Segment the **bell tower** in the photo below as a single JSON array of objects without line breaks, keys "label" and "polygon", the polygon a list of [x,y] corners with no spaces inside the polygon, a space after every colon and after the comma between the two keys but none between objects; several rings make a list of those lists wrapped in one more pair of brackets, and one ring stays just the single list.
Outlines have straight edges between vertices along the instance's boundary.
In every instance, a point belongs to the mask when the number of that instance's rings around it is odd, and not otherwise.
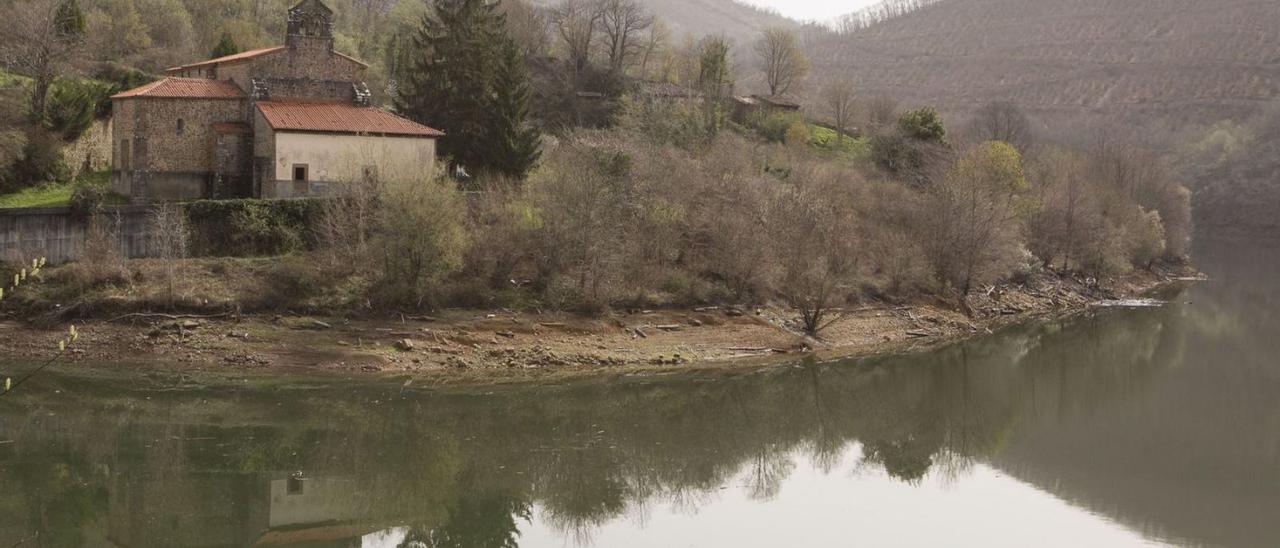
[{"label": "bell tower", "polygon": [[286,45],[292,49],[299,48],[333,50],[334,41],[332,31],[332,24],[333,12],[320,0],[304,0],[288,11]]}]

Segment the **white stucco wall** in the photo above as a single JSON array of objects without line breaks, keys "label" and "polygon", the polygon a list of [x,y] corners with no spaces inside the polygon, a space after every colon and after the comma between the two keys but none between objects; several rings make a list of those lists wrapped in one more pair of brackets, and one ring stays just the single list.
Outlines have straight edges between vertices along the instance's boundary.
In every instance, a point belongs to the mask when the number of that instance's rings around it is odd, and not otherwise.
[{"label": "white stucco wall", "polygon": [[277,181],[292,181],[293,167],[298,164],[307,164],[310,181],[337,183],[354,180],[362,176],[364,166],[376,166],[380,178],[417,178],[434,175],[436,156],[436,143],[434,138],[426,138],[277,132],[275,136],[275,177]]}]

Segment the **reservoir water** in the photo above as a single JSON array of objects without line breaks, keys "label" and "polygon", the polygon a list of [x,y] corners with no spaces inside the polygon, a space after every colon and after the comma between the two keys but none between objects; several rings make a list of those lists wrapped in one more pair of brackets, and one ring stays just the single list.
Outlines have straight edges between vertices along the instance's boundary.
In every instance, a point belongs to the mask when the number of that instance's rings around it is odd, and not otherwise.
[{"label": "reservoir water", "polygon": [[1192,286],[1159,308],[1107,308],[1067,320],[1027,325],[929,353],[826,364],[804,363],[764,371],[688,374],[543,386],[432,389],[396,380],[258,378],[208,385],[174,372],[87,373],[70,365],[40,376],[0,402],[0,547],[156,546],[424,547],[1135,546],[1280,547],[1280,246],[1214,242],[1201,244],[1197,261],[1213,280]]}]

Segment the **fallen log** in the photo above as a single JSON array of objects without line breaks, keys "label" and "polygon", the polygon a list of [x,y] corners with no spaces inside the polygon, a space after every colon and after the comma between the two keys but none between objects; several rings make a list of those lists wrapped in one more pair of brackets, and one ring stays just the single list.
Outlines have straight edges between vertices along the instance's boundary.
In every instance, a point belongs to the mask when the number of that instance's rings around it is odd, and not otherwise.
[{"label": "fallen log", "polygon": [[159,319],[176,321],[178,320],[201,319],[214,319],[228,317],[232,313],[225,313],[210,315],[179,315],[156,313],[131,313],[106,320],[111,323],[129,319]]}]

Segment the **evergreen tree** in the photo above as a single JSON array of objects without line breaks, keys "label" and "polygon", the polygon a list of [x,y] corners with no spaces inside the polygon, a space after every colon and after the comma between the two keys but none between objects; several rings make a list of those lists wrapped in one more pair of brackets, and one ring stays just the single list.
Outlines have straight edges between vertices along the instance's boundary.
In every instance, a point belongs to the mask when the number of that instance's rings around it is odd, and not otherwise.
[{"label": "evergreen tree", "polygon": [[488,129],[493,120],[489,111],[493,103],[494,80],[500,56],[500,48],[507,40],[504,32],[505,20],[495,4],[485,0],[436,0],[424,18],[413,40],[414,69],[410,74],[396,103],[397,110],[418,122],[442,129],[447,134],[440,144],[440,151],[454,162],[475,169],[485,169],[486,143],[493,133]]},{"label": "evergreen tree", "polygon": [[511,40],[506,40],[501,48],[499,61],[494,79],[494,87],[490,110],[489,135],[485,142],[488,146],[484,158],[486,167],[494,172],[516,179],[523,179],[539,160],[541,156],[541,135],[537,128],[530,126],[527,122],[529,110],[530,90],[528,73],[518,46]]},{"label": "evergreen tree", "polygon": [[218,43],[214,48],[211,54],[211,58],[218,58],[232,55],[240,53],[240,49],[229,32],[224,31]]}]

